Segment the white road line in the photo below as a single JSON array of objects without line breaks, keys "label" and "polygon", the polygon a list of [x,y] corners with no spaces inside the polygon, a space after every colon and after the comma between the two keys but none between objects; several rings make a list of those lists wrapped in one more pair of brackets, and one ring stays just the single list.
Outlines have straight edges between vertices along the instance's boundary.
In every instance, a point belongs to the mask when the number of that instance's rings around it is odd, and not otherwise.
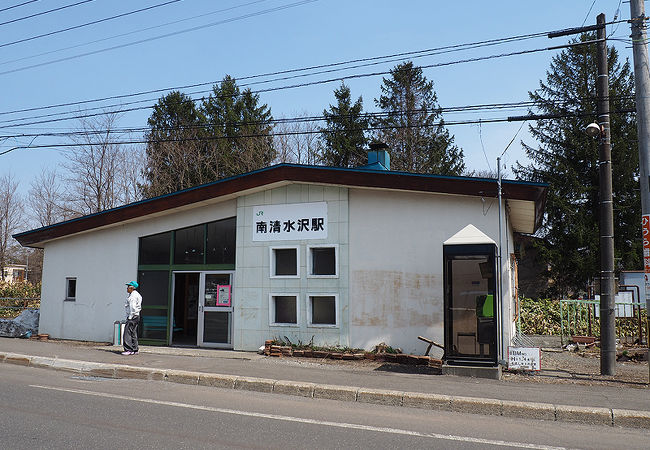
[{"label": "white road line", "polygon": [[348,423],[324,421],[304,418],[236,410],[175,402],[126,396],[122,395],[76,389],[62,388],[52,386],[30,385],[30,387],[42,389],[66,392],[108,398],[191,409],[243,416],[275,420],[333,427],[411,436],[432,438],[436,439],[509,447],[546,450],[564,450],[565,448],[526,443],[504,441],[435,433],[428,433],[385,427],[380,427]]}]

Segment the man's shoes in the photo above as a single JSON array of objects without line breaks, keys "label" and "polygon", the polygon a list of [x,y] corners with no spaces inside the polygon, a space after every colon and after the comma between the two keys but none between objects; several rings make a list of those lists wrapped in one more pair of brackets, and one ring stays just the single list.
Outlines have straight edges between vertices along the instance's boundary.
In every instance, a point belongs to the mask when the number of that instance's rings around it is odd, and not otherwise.
[{"label": "man's shoes", "polygon": [[125,351],[120,354],[127,356],[125,355],[132,355],[136,353],[129,351]]}]

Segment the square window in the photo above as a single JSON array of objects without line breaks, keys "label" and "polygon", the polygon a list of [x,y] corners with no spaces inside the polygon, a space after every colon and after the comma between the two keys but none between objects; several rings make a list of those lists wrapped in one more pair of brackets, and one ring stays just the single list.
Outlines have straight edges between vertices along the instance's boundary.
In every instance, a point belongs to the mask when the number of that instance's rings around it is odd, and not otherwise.
[{"label": "square window", "polygon": [[77,282],[76,278],[71,277],[67,277],[69,278],[66,278],[66,295],[65,300],[72,301],[76,300],[76,282]]},{"label": "square window", "polygon": [[337,246],[313,246],[309,248],[309,276],[337,277],[338,275],[337,269],[338,263]]},{"label": "square window", "polygon": [[270,248],[271,255],[270,270],[270,277],[284,277],[299,278],[299,264],[298,247],[276,247],[274,248]]},{"label": "square window", "polygon": [[294,326],[298,324],[299,307],[297,299],[297,295],[291,294],[270,294],[270,301],[269,309],[270,317],[270,325],[290,326]]},{"label": "square window", "polygon": [[309,326],[338,326],[338,316],[337,295],[309,295],[308,299],[309,313]]}]

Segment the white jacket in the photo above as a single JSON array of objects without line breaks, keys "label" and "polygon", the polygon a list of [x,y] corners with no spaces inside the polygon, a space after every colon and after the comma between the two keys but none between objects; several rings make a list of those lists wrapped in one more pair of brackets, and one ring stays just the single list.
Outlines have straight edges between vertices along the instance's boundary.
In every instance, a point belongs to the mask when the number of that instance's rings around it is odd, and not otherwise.
[{"label": "white jacket", "polygon": [[127,298],[125,304],[125,310],[127,319],[132,319],[138,316],[141,310],[142,296],[134,289]]}]

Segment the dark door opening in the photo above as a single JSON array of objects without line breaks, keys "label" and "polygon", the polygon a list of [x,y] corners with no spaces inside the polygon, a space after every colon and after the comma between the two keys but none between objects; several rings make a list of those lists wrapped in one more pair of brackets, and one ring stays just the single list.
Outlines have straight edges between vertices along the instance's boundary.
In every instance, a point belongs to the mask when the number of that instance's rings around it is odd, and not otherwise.
[{"label": "dark door opening", "polygon": [[174,273],[174,306],[172,327],[173,327],[171,344],[176,345],[197,346],[197,341],[198,319],[199,289],[200,273]]},{"label": "dark door opening", "polygon": [[497,315],[499,308],[497,300],[495,275],[496,271],[495,259],[496,246],[478,244],[474,245],[444,245],[445,297],[445,352],[448,362],[454,364],[464,364],[497,365]]}]

